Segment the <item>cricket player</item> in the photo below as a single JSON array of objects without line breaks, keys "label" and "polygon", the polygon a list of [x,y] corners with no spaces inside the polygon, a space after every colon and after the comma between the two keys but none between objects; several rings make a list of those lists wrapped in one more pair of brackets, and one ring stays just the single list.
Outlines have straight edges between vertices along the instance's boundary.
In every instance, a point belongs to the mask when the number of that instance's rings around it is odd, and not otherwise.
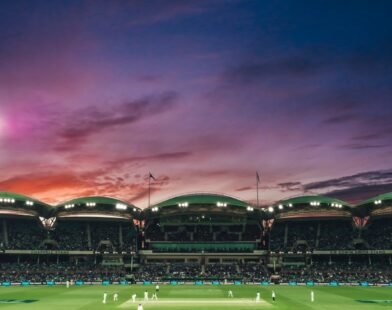
[{"label": "cricket player", "polygon": [[152,300],[158,300],[157,295],[157,293],[153,293],[152,296]]},{"label": "cricket player", "polygon": [[158,292],[159,292],[160,287],[159,287],[158,283],[155,288],[157,293]]},{"label": "cricket player", "polygon": [[103,296],[103,300],[102,303],[105,304],[106,304],[107,298],[107,294],[108,293],[104,292]]},{"label": "cricket player", "polygon": [[137,310],[143,310],[143,308],[142,304],[139,304]]},{"label": "cricket player", "polygon": [[276,295],[273,289],[272,292],[272,300],[275,301],[276,297]]},{"label": "cricket player", "polygon": [[135,303],[136,301],[137,294],[136,296],[136,294],[132,294],[132,302]]},{"label": "cricket player", "polygon": [[69,280],[67,280],[66,283],[66,288],[69,288],[70,284]]},{"label": "cricket player", "polygon": [[118,294],[116,291],[113,296],[113,301],[118,301]]},{"label": "cricket player", "polygon": [[314,302],[314,296],[315,298],[314,293],[314,292],[312,289],[310,294],[311,302]]},{"label": "cricket player", "polygon": [[261,293],[257,292],[256,297],[256,302],[259,302],[260,300],[260,294]]},{"label": "cricket player", "polygon": [[148,301],[149,297],[148,299],[148,293],[146,290],[144,293],[144,301]]},{"label": "cricket player", "polygon": [[232,290],[229,290],[228,292],[228,296],[229,298],[233,298],[233,294]]}]

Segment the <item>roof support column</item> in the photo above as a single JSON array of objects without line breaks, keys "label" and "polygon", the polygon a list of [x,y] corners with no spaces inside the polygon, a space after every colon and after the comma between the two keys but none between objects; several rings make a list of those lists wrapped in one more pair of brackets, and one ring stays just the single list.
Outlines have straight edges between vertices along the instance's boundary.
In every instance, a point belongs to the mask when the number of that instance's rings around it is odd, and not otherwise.
[{"label": "roof support column", "polygon": [[91,234],[90,223],[87,223],[86,226],[86,230],[87,238],[88,246],[91,250],[92,246],[91,239]]},{"label": "roof support column", "polygon": [[285,224],[284,240],[284,248],[288,247],[287,246],[288,232],[288,223]]},{"label": "roof support column", "polygon": [[121,248],[123,245],[123,238],[122,229],[122,225],[120,222],[119,227],[119,244]]},{"label": "roof support column", "polygon": [[3,219],[2,223],[3,237],[3,241],[5,246],[8,247],[8,235],[7,224],[5,219]]},{"label": "roof support column", "polygon": [[319,241],[321,229],[321,224],[322,223],[318,222],[317,227],[317,233],[315,247],[318,248],[319,246]]}]

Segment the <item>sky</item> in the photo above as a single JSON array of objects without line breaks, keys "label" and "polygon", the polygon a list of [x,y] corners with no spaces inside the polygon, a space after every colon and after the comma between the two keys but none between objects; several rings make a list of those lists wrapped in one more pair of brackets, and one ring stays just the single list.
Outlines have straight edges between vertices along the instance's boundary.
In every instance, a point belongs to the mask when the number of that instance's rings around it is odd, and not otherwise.
[{"label": "sky", "polygon": [[0,6],[0,191],[13,191],[55,204],[75,197],[97,195],[117,197],[143,208],[147,206],[149,171],[155,178],[151,185],[151,202],[155,203],[172,196],[194,192],[218,192],[252,202],[256,201],[256,170],[260,176],[259,193],[261,205],[297,195],[325,194],[355,203],[392,189],[392,1],[288,1],[236,0],[99,1],[41,1],[3,0]]}]

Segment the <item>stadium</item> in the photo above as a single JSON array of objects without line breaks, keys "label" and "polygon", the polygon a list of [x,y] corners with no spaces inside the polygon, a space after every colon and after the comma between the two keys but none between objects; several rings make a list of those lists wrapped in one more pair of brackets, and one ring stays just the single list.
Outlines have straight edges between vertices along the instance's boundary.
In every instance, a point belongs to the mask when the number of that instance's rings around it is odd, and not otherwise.
[{"label": "stadium", "polygon": [[[25,308],[38,309],[55,307],[73,309],[135,309],[140,301],[146,309],[251,309],[265,307],[284,309],[330,309],[342,305],[349,309],[372,309],[390,305],[392,284],[392,193],[383,194],[354,205],[334,198],[322,196],[300,196],[279,201],[272,205],[260,207],[227,195],[211,193],[195,193],[176,196],[142,209],[126,201],[110,197],[79,197],[56,205],[52,205],[17,193],[0,192],[1,249],[0,303],[12,305],[13,309]],[[119,293],[119,301],[111,301],[114,293]],[[151,300],[152,293],[157,293],[158,300]],[[148,301],[143,298],[145,290],[150,297]],[[108,294],[108,301],[101,300],[104,293]],[[135,304],[131,298],[132,293],[137,295]],[[276,301],[272,300],[272,291],[276,296]],[[234,297],[227,297],[230,290]]]}]

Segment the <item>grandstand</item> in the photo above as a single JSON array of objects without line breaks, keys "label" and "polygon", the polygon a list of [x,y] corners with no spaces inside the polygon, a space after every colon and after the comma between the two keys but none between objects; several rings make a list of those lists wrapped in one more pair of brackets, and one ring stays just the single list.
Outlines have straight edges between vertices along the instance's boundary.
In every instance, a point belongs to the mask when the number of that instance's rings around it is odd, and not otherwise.
[{"label": "grandstand", "polygon": [[335,283],[392,285],[392,193],[387,193],[354,205],[333,198],[321,196],[302,196],[279,201],[271,206],[258,207],[236,198],[221,194],[197,193],[177,196],[152,205],[143,210],[123,200],[107,197],[80,197],[53,206],[27,196],[8,192],[0,192],[0,241],[1,283],[29,283],[33,284],[60,283],[69,280],[82,283],[133,283],[166,282],[213,283]]}]

